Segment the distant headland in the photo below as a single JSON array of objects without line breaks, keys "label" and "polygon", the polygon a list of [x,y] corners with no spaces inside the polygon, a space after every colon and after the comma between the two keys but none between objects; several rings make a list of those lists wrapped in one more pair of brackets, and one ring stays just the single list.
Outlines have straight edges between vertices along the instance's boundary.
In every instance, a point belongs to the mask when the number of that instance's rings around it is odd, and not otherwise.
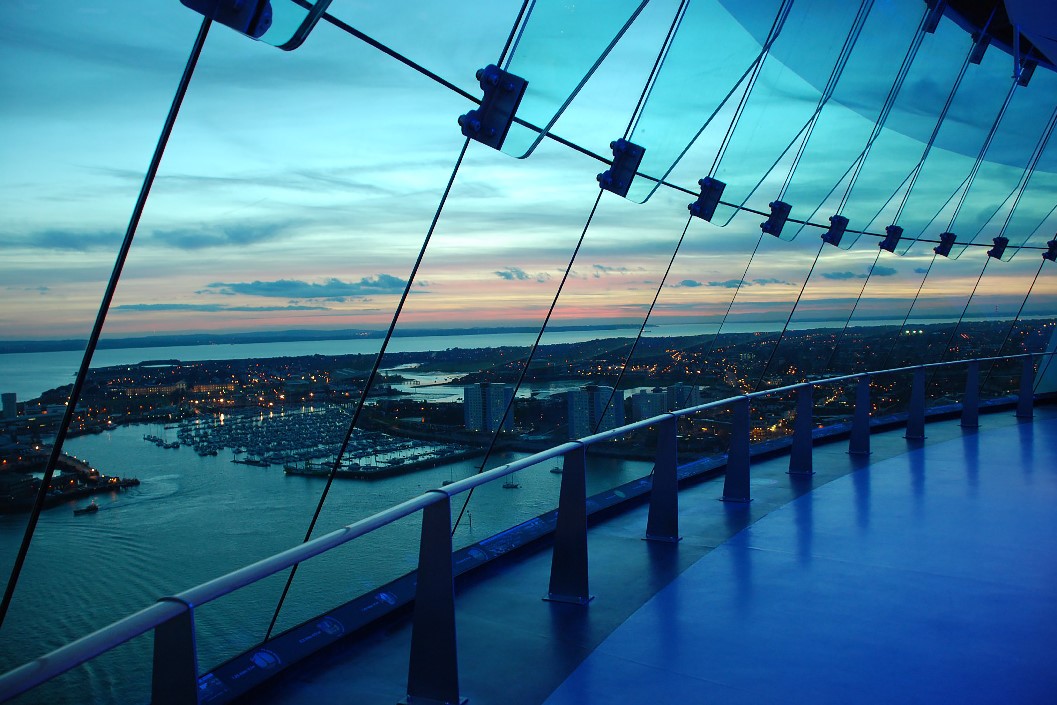
[{"label": "distant headland", "polygon": [[[315,329],[297,329],[291,330],[230,333],[209,333],[171,334],[101,339],[97,347],[101,349],[116,349],[248,344],[282,342],[330,340],[382,339],[385,334],[385,330],[371,329],[349,329],[337,330]],[[489,327],[447,328],[416,328],[396,329],[393,337],[415,337],[481,335],[515,333],[538,333],[538,326],[502,327]],[[0,354],[40,352],[79,351],[85,348],[87,341],[83,339],[63,339],[59,340],[0,340]],[[580,331],[638,329],[639,324],[605,323],[607,324],[552,326],[548,330],[559,331]]]}]

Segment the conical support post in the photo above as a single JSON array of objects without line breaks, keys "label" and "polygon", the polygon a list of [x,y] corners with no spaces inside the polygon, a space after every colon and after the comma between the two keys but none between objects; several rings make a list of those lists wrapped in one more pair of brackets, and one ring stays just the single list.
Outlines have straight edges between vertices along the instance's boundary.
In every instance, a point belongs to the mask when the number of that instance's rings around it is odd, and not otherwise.
[{"label": "conical support post", "polygon": [[445,493],[434,491],[440,498],[423,510],[419,559],[412,631],[406,705],[454,705],[467,702],[459,696],[452,554],[450,499]]},{"label": "conical support post", "polygon": [[577,449],[564,454],[563,469],[555,534],[549,589],[546,600],[586,605],[592,598],[589,593],[586,500],[586,446],[580,445]]},{"label": "conical support post", "polygon": [[1033,417],[1033,410],[1034,392],[1033,388],[1034,380],[1034,368],[1033,361],[1031,356],[1025,356],[1023,359],[1019,393],[1016,414],[1017,418],[1029,419]]},{"label": "conical support post", "polygon": [[797,406],[789,465],[789,474],[796,475],[813,475],[813,386],[809,384],[800,387],[797,392]]},{"label": "conical support post", "polygon": [[977,428],[979,424],[979,362],[974,360],[968,362],[962,413],[960,425],[964,428]]},{"label": "conical support post", "polygon": [[722,500],[729,502],[750,502],[751,498],[749,477],[750,473],[750,406],[748,397],[743,397],[734,403],[732,425]]},{"label": "conical support post", "polygon": [[661,422],[658,431],[658,441],[645,539],[650,540],[668,542],[676,542],[680,540],[678,532],[678,505],[677,462],[678,453],[677,434],[678,419],[673,415]]},{"label": "conical support post", "polygon": [[[198,705],[198,681],[196,647],[193,610],[188,606],[186,610],[172,619],[157,626],[154,631],[154,644],[151,704],[156,705]],[[173,598],[162,598],[164,600],[185,603],[181,600]]]},{"label": "conical support post", "polygon": [[870,454],[870,414],[871,410],[870,389],[870,383],[868,375],[859,376],[856,392],[856,397],[849,449],[849,454],[860,455]]},{"label": "conical support post", "polygon": [[919,366],[913,373],[912,386],[905,438],[912,440],[924,440],[925,436],[925,369]]}]

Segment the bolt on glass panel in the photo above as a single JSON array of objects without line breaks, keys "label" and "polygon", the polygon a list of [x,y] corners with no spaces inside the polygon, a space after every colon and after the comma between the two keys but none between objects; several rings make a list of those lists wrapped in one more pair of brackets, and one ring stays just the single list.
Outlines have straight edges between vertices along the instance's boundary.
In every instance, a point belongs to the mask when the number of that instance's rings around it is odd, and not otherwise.
[{"label": "bolt on glass panel", "polygon": [[503,145],[502,151],[518,158],[527,157],[542,139],[646,4],[648,0],[608,0],[604,2],[571,3],[554,0],[535,0],[514,42],[510,55],[502,68],[528,81],[528,87],[518,109],[518,113]]}]

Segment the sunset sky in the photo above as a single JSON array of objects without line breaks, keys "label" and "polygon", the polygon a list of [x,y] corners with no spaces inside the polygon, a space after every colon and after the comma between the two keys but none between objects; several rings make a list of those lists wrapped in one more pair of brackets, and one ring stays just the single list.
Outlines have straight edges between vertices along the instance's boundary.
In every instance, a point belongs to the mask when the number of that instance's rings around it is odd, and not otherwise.
[{"label": "sunset sky", "polygon": [[[309,328],[382,328],[388,323],[463,142],[455,119],[474,105],[329,24],[321,23],[301,48],[288,53],[213,25],[145,212],[104,335]],[[87,335],[171,98],[201,19],[177,0],[89,2],[8,0],[0,24],[0,126],[0,339],[78,338]],[[596,176],[603,164],[547,139],[525,160],[471,143],[403,316],[401,326],[536,325],[542,320],[597,195]],[[793,242],[767,237],[746,273],[762,217],[743,212],[724,228],[695,219],[659,299],[653,322],[717,322],[743,274],[745,281],[731,315],[738,320],[785,320],[818,250],[821,230],[805,229]],[[687,219],[688,194],[663,187],[644,205],[605,193],[555,312],[560,323],[641,322]],[[423,0],[399,5],[335,0],[330,12],[478,96],[475,70],[497,59],[521,2],[502,0],[471,7]],[[555,132],[601,155],[623,134],[678,2],[654,0],[556,124]],[[1057,79],[1043,70],[1015,96],[1005,126],[983,168],[954,229],[962,240],[988,241],[993,230],[1050,113]],[[1008,85],[1009,56],[992,49],[977,72],[1004,76],[998,86],[978,77],[952,130],[944,135],[908,204],[906,219],[926,238],[937,237],[957,199],[931,225],[925,226],[968,172]],[[735,138],[719,173],[752,206],[765,209],[781,178],[751,191],[762,175],[758,146],[782,137],[815,106],[817,77],[795,75],[814,55],[796,50],[792,31],[759,81],[782,100],[754,109],[771,121]],[[714,74],[721,66],[748,66],[747,37],[727,32],[729,46],[714,43],[699,73],[671,64],[637,130],[657,140],[654,154],[678,153],[730,87]],[[789,194],[797,206],[836,183],[869,129],[869,61],[849,64],[849,77],[837,95],[849,107],[824,113]],[[864,237],[850,249],[825,248],[795,317],[843,324],[877,252],[877,238]],[[932,243],[920,243],[902,257],[882,252],[856,318],[902,318],[932,257]],[[904,179],[934,122],[900,111],[872,154],[857,195],[863,203]],[[984,248],[971,248],[959,258],[936,263],[914,315],[958,316],[984,265]],[[989,265],[970,310],[975,315],[1014,315],[1040,262],[1038,250]],[[942,53],[947,62],[904,90],[923,99],[945,94],[967,41],[947,28],[921,50]],[[710,170],[723,129],[706,129],[668,179],[690,189]],[[1057,228],[1046,199],[1027,192],[1014,239],[1041,246]],[[1052,273],[1044,271],[1026,312],[1052,313],[1057,292]],[[1057,148],[1049,148],[1035,183],[1057,185]],[[847,211],[853,227],[867,227],[877,212]],[[804,23],[823,10],[798,1]],[[531,68],[528,31],[521,65]],[[717,1],[696,5],[720,13]]]}]

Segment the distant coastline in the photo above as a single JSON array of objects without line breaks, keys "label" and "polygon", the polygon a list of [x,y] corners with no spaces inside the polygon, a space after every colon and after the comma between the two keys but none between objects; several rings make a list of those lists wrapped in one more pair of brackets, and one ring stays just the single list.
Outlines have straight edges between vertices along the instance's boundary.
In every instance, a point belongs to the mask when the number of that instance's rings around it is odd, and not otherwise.
[{"label": "distant coastline", "polygon": [[[381,340],[386,331],[375,329],[291,329],[278,331],[256,331],[236,333],[194,333],[105,338],[99,341],[98,349],[130,349],[297,342],[360,340]],[[405,328],[394,331],[393,338],[416,338],[442,336],[470,336],[538,333],[538,326],[489,326],[458,328]],[[88,342],[84,339],[34,340],[0,340],[0,354],[83,351]],[[641,323],[608,322],[595,324],[550,325],[547,330],[553,333],[628,330],[636,333]],[[845,321],[801,319],[794,328],[804,330],[808,324],[817,329],[841,327]],[[856,319],[856,326],[891,325],[891,319],[883,317],[863,317]],[[926,325],[949,321],[949,316],[916,316],[911,325]],[[760,331],[781,328],[781,321],[755,321]],[[967,316],[966,321],[993,320],[1000,323],[1009,317]],[[1048,318],[1052,313],[1022,314],[1021,319]],[[727,322],[734,332],[744,332],[746,327],[735,322]],[[664,324],[648,324],[646,329],[663,328]],[[697,321],[697,325],[713,325],[717,322]],[[693,325],[675,322],[672,326]]]},{"label": "distant coastline", "polygon": [[[210,333],[157,335],[120,338],[105,338],[99,341],[98,349],[120,349],[244,344],[330,340],[360,340],[383,339],[385,330],[359,329],[331,330],[305,329],[300,330],[266,331],[238,333]],[[538,326],[503,327],[496,326],[464,328],[417,328],[399,329],[394,332],[394,337],[463,336],[526,333],[538,333]],[[0,340],[0,354],[46,352],[82,351],[88,342],[84,339],[64,339],[60,340]],[[605,323],[607,324],[551,326],[549,330],[560,332],[604,330],[638,330],[639,324]]]}]

